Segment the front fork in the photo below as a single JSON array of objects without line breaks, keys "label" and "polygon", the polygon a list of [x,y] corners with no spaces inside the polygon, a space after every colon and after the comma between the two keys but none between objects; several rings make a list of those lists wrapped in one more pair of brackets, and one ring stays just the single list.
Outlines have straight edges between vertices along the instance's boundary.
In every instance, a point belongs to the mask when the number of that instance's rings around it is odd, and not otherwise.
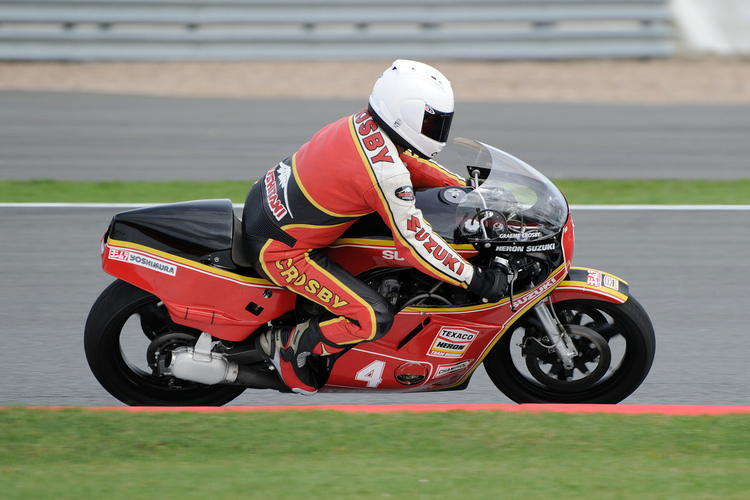
[{"label": "front fork", "polygon": [[573,358],[579,355],[579,354],[567,332],[555,314],[552,305],[550,297],[536,304],[533,309],[545,332],[550,341],[550,345],[543,345],[552,351],[553,348],[566,370],[572,370],[574,366]]},{"label": "front fork", "polygon": [[[573,358],[580,355],[564,327],[555,314],[551,299],[549,296],[536,304],[533,309],[543,328],[551,344],[546,345],[540,342],[540,344],[551,351],[554,350],[566,370],[572,370],[574,366]],[[499,269],[504,272],[508,276],[510,301],[511,308],[514,313],[517,310],[513,300],[513,286],[517,277],[517,271],[511,263],[506,259],[499,257],[495,257],[493,261],[494,267]]]}]

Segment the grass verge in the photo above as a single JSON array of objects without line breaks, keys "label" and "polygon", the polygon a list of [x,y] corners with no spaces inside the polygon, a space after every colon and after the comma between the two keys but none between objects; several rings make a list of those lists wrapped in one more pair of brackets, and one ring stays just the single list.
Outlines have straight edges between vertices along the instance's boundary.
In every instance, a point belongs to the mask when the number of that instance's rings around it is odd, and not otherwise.
[{"label": "grass verge", "polygon": [[[34,180],[0,180],[0,202],[121,203],[164,203],[196,199],[229,198],[236,203],[243,203],[252,182],[227,181],[205,182],[177,181],[162,182],[130,181],[81,182],[38,179]],[[571,204],[722,204],[750,204],[750,179],[722,181],[670,180],[568,180],[555,181]]]},{"label": "grass verge", "polygon": [[379,498],[568,498],[585,499],[746,498],[750,492],[750,415],[730,415],[719,417],[670,417],[654,415],[631,415],[476,412],[369,414],[348,414],[332,411],[224,413],[215,414],[98,412],[75,409],[51,411],[13,408],[0,410],[0,473],[4,498],[74,498],[143,499],[156,497],[190,499],[231,497],[254,498],[358,499]]},{"label": "grass verge", "polygon": [[209,182],[174,181],[159,182],[137,181],[130,182],[122,181],[78,182],[43,179],[33,180],[0,180],[0,202],[8,202],[27,203],[31,202],[74,203],[166,203],[198,199],[228,198],[237,203],[243,203],[249,189],[254,182],[225,181]]}]

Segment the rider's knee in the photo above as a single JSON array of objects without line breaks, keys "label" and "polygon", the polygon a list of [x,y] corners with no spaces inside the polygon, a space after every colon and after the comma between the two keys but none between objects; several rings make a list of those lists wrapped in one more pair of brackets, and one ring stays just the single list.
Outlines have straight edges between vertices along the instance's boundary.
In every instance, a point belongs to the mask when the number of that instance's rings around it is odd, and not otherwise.
[{"label": "rider's knee", "polygon": [[384,300],[371,305],[375,316],[375,336],[370,340],[376,340],[384,336],[391,328],[393,324],[395,316],[395,313],[390,303]]}]

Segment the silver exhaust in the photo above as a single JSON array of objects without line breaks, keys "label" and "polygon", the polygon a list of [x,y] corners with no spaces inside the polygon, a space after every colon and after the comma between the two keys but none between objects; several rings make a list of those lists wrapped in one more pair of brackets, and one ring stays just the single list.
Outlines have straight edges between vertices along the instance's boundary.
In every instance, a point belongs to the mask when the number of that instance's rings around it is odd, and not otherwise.
[{"label": "silver exhaust", "polygon": [[[226,358],[223,354],[211,352],[213,344],[212,337],[204,331],[199,338],[194,347],[182,346],[174,349],[159,363],[161,374],[169,376],[173,376],[180,379],[208,385],[223,384],[232,384],[252,388],[277,390],[281,392],[292,392],[273,371],[261,371],[243,366]],[[251,350],[234,356],[234,358],[246,362],[261,362],[262,358],[257,350]]]},{"label": "silver exhaust", "polygon": [[184,380],[210,385],[222,383],[235,383],[239,374],[239,365],[226,359],[222,354],[211,352],[212,344],[212,337],[203,331],[194,347],[183,346],[176,348],[171,352],[171,356],[165,361],[163,373]]}]

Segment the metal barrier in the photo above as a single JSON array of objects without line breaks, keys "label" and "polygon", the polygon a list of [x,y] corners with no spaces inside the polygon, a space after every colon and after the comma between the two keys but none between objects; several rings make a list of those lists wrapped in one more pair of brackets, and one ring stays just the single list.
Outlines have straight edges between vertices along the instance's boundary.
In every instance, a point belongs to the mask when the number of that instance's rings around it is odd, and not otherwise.
[{"label": "metal barrier", "polygon": [[232,60],[295,59],[386,59],[398,57],[444,59],[561,59],[584,58],[646,58],[670,56],[673,52],[673,31],[668,0],[380,0],[373,2],[358,0],[228,0],[208,1],[186,0],[0,0],[0,60]]}]

